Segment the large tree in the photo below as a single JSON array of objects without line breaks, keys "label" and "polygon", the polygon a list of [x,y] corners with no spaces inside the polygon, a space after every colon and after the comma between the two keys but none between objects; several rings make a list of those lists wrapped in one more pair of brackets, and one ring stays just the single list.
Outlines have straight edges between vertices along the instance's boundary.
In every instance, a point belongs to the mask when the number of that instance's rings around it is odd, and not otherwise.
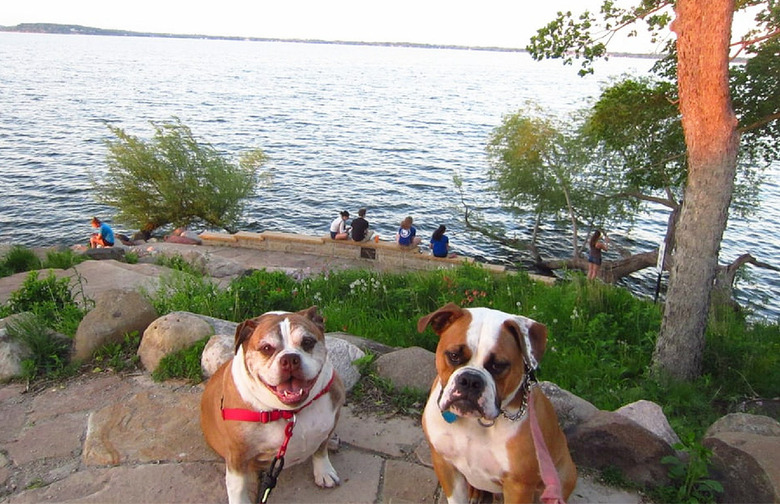
[{"label": "large tree", "polygon": [[[668,26],[677,35],[676,46],[668,46],[676,59],[679,104],[688,159],[687,180],[675,236],[675,255],[662,326],[653,360],[654,370],[677,379],[691,380],[700,374],[711,291],[715,278],[719,246],[726,223],[734,184],[739,136],[729,89],[729,52],[733,15],[737,5],[734,0],[644,0],[634,9],[618,9],[611,0],[604,0],[601,11],[604,32],[610,34],[641,19],[646,20],[654,37]],[[528,48],[535,57],[560,57],[571,63],[572,56],[584,56],[583,73],[592,72],[590,61],[606,54],[606,45],[593,39],[594,20],[587,11],[575,22],[569,13],[560,13],[557,19],[539,31]],[[773,0],[759,2],[755,1],[740,2],[739,7],[764,7],[756,17],[758,32],[747,33],[741,42],[746,48],[752,41],[767,42],[777,38],[780,11]]]}]

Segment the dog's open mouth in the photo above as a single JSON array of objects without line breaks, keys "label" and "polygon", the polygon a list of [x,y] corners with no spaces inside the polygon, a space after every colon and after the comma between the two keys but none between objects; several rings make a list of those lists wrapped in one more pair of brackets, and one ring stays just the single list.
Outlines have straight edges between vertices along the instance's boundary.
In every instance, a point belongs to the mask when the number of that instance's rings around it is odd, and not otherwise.
[{"label": "dog's open mouth", "polygon": [[303,380],[292,376],[290,379],[275,386],[266,384],[267,388],[274,393],[281,402],[287,405],[295,405],[307,399],[311,389],[317,380],[316,376],[313,380]]},{"label": "dog's open mouth", "polygon": [[472,401],[461,398],[456,398],[453,400],[448,401],[441,405],[442,412],[448,410],[460,417],[467,417],[480,418],[484,416],[482,409],[478,404]]}]

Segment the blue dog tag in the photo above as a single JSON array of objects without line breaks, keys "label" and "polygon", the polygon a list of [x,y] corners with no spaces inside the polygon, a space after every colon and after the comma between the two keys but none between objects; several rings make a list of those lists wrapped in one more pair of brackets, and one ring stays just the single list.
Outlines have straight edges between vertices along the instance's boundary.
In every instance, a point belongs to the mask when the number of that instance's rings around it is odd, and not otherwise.
[{"label": "blue dog tag", "polygon": [[452,423],[458,419],[457,415],[452,412],[448,410],[442,412],[442,416],[444,420],[448,423]]}]

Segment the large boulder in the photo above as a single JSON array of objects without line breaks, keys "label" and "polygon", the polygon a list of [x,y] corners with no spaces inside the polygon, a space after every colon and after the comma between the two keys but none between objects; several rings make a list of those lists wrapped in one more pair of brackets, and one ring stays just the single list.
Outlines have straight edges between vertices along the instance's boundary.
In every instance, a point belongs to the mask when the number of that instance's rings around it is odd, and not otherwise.
[{"label": "large boulder", "polygon": [[577,465],[601,470],[610,467],[616,467],[629,480],[640,485],[654,486],[668,483],[668,468],[661,464],[661,459],[668,455],[674,455],[674,450],[666,441],[625,416],[614,412],[599,410],[582,423],[571,428],[567,435],[569,446],[573,459]]},{"label": "large boulder", "polygon": [[379,356],[374,363],[377,374],[381,377],[390,380],[397,391],[406,388],[413,389],[425,393],[429,392],[436,375],[435,353],[419,347],[408,347]]},{"label": "large boulder", "polygon": [[594,405],[551,382],[547,381],[542,381],[539,385],[544,393],[552,403],[558,417],[559,423],[564,433],[568,433],[573,427],[582,423],[589,418],[599,410]]},{"label": "large boulder", "polygon": [[739,413],[728,415],[715,422],[707,431],[702,442],[704,446],[712,451],[713,477],[722,484],[724,491],[721,497],[721,502],[749,503],[780,502],[780,426],[776,420],[764,416]]},{"label": "large boulder", "polygon": [[117,290],[111,289],[96,296],[94,308],[88,312],[79,325],[74,340],[73,358],[82,361],[90,360],[95,350],[108,343],[122,343],[126,334],[136,331],[142,334],[146,329],[158,316],[152,303],[136,291],[128,290]]},{"label": "large boulder", "polygon": [[665,441],[671,446],[681,441],[672,428],[663,412],[662,408],[657,404],[653,402],[645,400],[640,400],[622,407],[615,411],[617,413],[629,418]]},{"label": "large boulder", "polygon": [[151,372],[156,369],[163,357],[175,352],[186,348],[203,339],[213,335],[213,328],[208,322],[193,314],[186,312],[172,312],[153,321],[144,332],[137,352],[144,368]]}]

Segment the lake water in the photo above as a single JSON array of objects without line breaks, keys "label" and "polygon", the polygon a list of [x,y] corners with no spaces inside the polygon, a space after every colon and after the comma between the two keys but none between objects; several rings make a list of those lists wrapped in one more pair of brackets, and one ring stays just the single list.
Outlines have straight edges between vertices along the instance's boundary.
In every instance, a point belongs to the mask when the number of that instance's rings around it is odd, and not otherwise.
[{"label": "lake water", "polygon": [[[404,215],[411,215],[425,240],[440,223],[446,223],[455,252],[503,264],[527,261],[528,257],[465,231],[453,175],[462,177],[467,203],[489,221],[503,224],[513,236],[530,237],[532,217],[511,215],[488,191],[486,148],[488,136],[505,115],[519,110],[530,100],[561,118],[596,98],[603,82],[622,73],[644,74],[653,61],[636,58],[614,58],[597,66],[596,77],[578,78],[575,69],[556,62],[535,62],[525,53],[322,44],[0,33],[0,242],[37,245],[85,243],[90,232],[89,218],[96,214],[111,223],[113,210],[95,203],[86,171],[104,172],[108,122],[146,140],[154,133],[150,123],[178,117],[200,138],[232,157],[257,146],[269,154],[273,183],[248,204],[240,229],[252,231],[274,230],[325,235],[330,221],[344,208],[354,214],[362,205],[369,208],[368,218],[381,237],[391,239]],[[723,242],[721,262],[730,261],[745,251],[763,261],[776,264],[780,254],[780,188],[777,183],[780,167],[774,166],[766,178],[761,212],[748,222],[732,219]],[[750,267],[751,278],[739,281],[738,299],[774,321],[780,316],[780,273]],[[611,229],[609,234],[627,251],[647,251],[663,237],[666,214],[650,209],[633,229]],[[549,223],[541,237],[554,253],[568,253],[568,237]],[[656,274],[648,270],[626,282],[636,292],[651,294]],[[114,223],[116,232],[133,232]]]}]

